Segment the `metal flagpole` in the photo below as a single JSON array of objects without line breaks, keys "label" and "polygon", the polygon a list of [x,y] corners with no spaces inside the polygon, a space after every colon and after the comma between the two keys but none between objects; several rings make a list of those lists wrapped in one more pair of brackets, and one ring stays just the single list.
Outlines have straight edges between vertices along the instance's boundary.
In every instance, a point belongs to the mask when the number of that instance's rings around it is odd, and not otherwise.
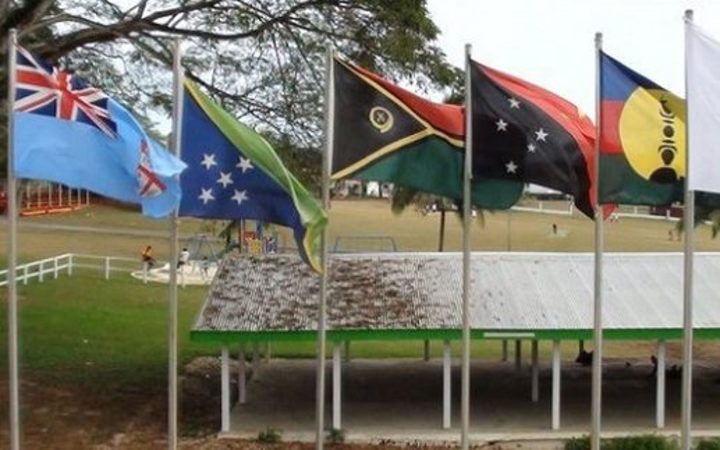
[{"label": "metal flagpole", "polygon": [[[173,450],[177,448],[178,431],[177,427],[178,417],[178,376],[177,372],[178,354],[178,339],[177,335],[178,323],[178,300],[177,271],[178,249],[178,209],[174,210],[170,222],[170,247],[169,280],[168,327],[168,449]],[[183,79],[181,41],[177,38],[174,43],[173,56],[173,90],[174,96],[172,145],[175,156],[181,157],[182,116],[183,96]]]},{"label": "metal flagpole", "polygon": [[[689,190],[689,153],[688,140],[690,125],[686,117],[685,152],[685,158],[686,176],[685,181],[684,232],[685,236],[684,249],[683,317],[683,354],[682,377],[681,412],[681,450],[691,450],[691,429],[692,384],[693,342],[693,313],[692,309],[693,281],[694,221],[694,206],[695,200],[694,191]],[[685,102],[686,111],[689,103],[687,83],[687,73],[689,60],[687,46],[689,27],[693,19],[693,11],[688,9],[685,13]]]},{"label": "metal flagpole", "polygon": [[602,355],[603,347],[602,324],[602,279],[604,240],[604,225],[603,208],[600,202],[599,188],[600,178],[600,149],[601,122],[602,116],[601,112],[600,93],[602,76],[601,67],[602,33],[596,33],[595,38],[596,60],[596,90],[595,94],[596,110],[595,170],[595,187],[594,191],[595,205],[595,243],[594,266],[594,309],[593,313],[594,325],[593,335],[594,339],[592,374],[592,407],[591,450],[600,450],[601,417],[602,401]]},{"label": "metal flagpole", "polygon": [[472,216],[471,203],[472,142],[472,103],[470,70],[471,58],[471,45],[466,43],[465,50],[465,156],[463,175],[463,280],[462,303],[462,360],[461,383],[461,449],[467,450],[469,446],[470,386],[470,349],[471,345],[469,311],[469,291],[471,282],[470,275],[470,229]]},{"label": "metal flagpole", "polygon": [[[322,270],[320,291],[318,325],[316,400],[316,450],[322,450],[324,445],[325,368],[326,354],[326,312],[328,272],[327,225],[323,230],[321,240],[321,264]],[[334,49],[329,45],[326,56],[325,99],[325,149],[322,160],[322,199],[324,211],[329,211],[330,203],[330,168],[332,157],[334,137]]]},{"label": "metal flagpole", "polygon": [[8,75],[7,118],[8,122],[7,135],[7,200],[8,232],[8,270],[7,275],[8,297],[8,346],[9,368],[9,432],[10,450],[20,450],[19,381],[18,330],[18,312],[16,275],[17,253],[17,185],[14,170],[14,151],[13,147],[14,131],[13,109],[14,109],[16,69],[16,54],[17,36],[15,28],[9,31],[8,46]]}]

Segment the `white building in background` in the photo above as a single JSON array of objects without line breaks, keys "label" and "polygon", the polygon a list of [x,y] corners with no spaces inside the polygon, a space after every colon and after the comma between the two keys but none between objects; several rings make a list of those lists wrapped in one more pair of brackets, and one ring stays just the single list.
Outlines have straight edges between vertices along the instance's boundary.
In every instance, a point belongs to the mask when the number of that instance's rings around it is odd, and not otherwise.
[{"label": "white building in background", "polygon": [[333,190],[336,196],[341,198],[348,197],[361,197],[390,198],[393,191],[393,183],[381,183],[373,181],[365,182],[358,180],[341,180],[334,185]]},{"label": "white building in background", "polygon": [[374,181],[369,181],[371,182],[367,182],[365,189],[365,195],[371,197],[375,197],[390,198],[392,194],[393,188],[393,184],[385,182],[382,183]]},{"label": "white building in background", "polygon": [[533,196],[540,198],[549,199],[562,199],[568,197],[567,195],[561,192],[548,188],[534,184],[527,184],[525,187],[524,193]]}]

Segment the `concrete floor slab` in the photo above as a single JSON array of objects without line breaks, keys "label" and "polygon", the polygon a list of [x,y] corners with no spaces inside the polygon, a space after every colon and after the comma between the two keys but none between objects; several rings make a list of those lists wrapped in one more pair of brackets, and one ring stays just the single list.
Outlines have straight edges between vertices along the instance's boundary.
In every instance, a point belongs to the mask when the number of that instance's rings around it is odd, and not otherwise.
[{"label": "concrete floor slab", "polygon": [[[460,407],[460,361],[454,361],[452,372],[452,429],[442,430],[442,366],[440,360],[354,360],[342,365],[342,427],[349,441],[402,441],[455,442],[459,439]],[[531,403],[530,365],[516,370],[513,362],[473,362],[471,370],[471,434],[473,441],[530,440],[556,440],[589,433],[591,369],[563,361],[561,430],[550,431],[551,373],[549,367],[540,365],[540,402]],[[269,428],[281,430],[285,440],[314,440],[315,382],[315,362],[311,360],[274,360],[261,366],[259,372],[248,384],[247,404],[234,406],[231,417],[231,430],[225,437],[256,437],[259,431]],[[655,432],[655,382],[649,362],[633,360],[609,360],[604,366],[603,403],[603,429],[606,436]],[[700,361],[695,367],[693,426],[698,435],[717,435],[720,428],[720,367]],[[680,426],[680,379],[671,377],[667,381],[667,425],[663,433],[677,434]],[[331,367],[327,363],[326,426],[331,425],[332,389]]]}]

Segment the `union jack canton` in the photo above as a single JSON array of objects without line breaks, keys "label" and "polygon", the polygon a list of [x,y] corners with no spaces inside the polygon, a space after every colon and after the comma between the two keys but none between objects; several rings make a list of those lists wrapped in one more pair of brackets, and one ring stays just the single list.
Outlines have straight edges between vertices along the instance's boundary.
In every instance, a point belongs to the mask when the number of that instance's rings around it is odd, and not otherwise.
[{"label": "union jack canton", "polygon": [[115,137],[117,128],[108,110],[108,97],[99,89],[89,86],[80,78],[45,63],[35,57],[25,49],[17,47],[17,60],[15,110],[24,112],[40,114],[67,120],[80,122],[94,126],[110,137]]},{"label": "union jack canton", "polygon": [[[17,50],[16,95],[14,107],[16,111],[45,115],[59,119],[80,122],[97,128],[107,136],[114,139],[117,135],[117,127],[108,108],[109,98],[99,89],[87,85],[82,79],[50,65],[37,58],[19,46]],[[139,150],[139,160],[136,172],[138,184],[138,192],[141,197],[155,197],[165,192],[167,188],[153,169],[147,142],[143,138]]]}]

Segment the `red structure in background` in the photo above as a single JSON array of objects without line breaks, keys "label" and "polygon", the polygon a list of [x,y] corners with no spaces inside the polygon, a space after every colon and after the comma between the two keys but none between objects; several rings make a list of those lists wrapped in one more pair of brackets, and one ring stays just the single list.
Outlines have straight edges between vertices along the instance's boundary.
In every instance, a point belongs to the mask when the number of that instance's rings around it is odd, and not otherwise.
[{"label": "red structure in background", "polygon": [[[71,189],[65,186],[47,183],[38,183],[36,184],[26,184],[20,190],[18,198],[18,205],[20,212],[20,216],[32,216],[68,212],[83,208],[90,204],[90,195],[88,191],[76,189]],[[4,185],[0,191],[0,214],[4,214],[7,207],[7,195]]]}]

